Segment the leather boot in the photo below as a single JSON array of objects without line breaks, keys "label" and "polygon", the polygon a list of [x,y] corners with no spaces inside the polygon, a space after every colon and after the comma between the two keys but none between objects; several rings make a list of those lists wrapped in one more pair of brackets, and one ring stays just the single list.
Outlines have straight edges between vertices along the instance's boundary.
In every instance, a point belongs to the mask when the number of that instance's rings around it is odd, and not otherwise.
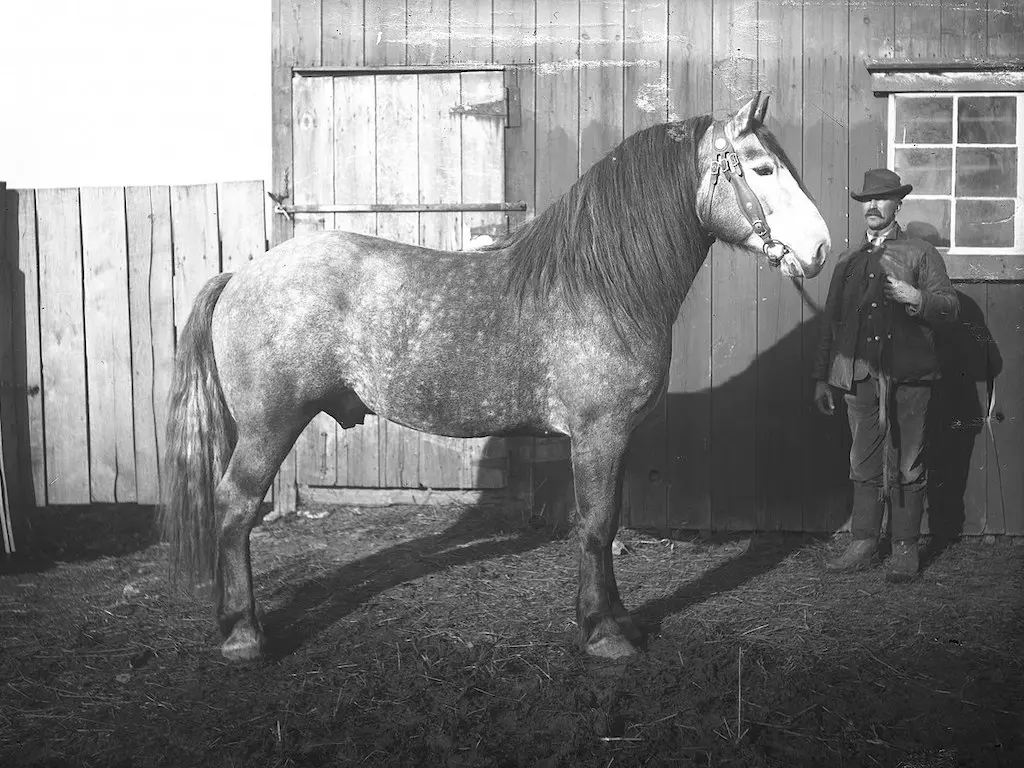
[{"label": "leather boot", "polygon": [[833,572],[849,572],[870,567],[872,561],[878,549],[878,542],[877,538],[853,540],[839,557],[827,560],[825,564],[826,570]]},{"label": "leather boot", "polygon": [[919,561],[918,546],[916,540],[894,540],[891,555],[886,564],[885,581],[892,583],[905,583],[911,581],[917,577],[919,569]]},{"label": "leather boot", "polygon": [[886,581],[893,583],[903,583],[913,580],[918,574],[920,565],[917,541],[923,514],[925,490],[908,490],[897,488],[891,492],[892,527],[893,539],[892,553],[886,565]]},{"label": "leather boot", "polygon": [[884,502],[879,489],[872,486],[855,483],[854,488],[851,527],[854,539],[840,557],[826,561],[825,566],[827,570],[835,572],[846,572],[869,567],[878,547],[878,540],[884,508]]}]

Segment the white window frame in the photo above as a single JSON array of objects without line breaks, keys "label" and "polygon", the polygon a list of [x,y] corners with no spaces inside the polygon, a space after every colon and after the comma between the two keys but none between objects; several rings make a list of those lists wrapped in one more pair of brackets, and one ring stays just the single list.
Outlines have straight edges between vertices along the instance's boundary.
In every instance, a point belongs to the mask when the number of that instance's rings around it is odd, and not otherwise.
[{"label": "white window frame", "polygon": [[[953,92],[920,91],[893,93],[888,94],[887,167],[895,170],[895,153],[901,149],[951,149],[951,194],[919,194],[912,192],[910,198],[917,200],[950,200],[950,246],[939,249],[949,257],[970,256],[1018,256],[1024,254],[1024,92],[961,91]],[[969,247],[956,245],[956,205],[959,200],[996,200],[1005,198],[966,196],[955,196],[957,150],[962,147],[987,147],[1002,148],[1015,147],[1017,151],[1017,192],[1014,209],[1014,245],[1002,247]],[[965,97],[1016,97],[1016,127],[1015,144],[958,144],[959,110],[959,100]],[[896,99],[937,98],[950,97],[954,102],[951,143],[911,143],[897,142]]]}]

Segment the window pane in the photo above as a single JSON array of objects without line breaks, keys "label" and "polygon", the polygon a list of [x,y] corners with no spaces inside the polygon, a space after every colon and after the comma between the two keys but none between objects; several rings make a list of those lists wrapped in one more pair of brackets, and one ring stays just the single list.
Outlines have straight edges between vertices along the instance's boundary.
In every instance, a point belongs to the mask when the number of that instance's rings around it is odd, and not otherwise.
[{"label": "window pane", "polygon": [[962,97],[959,101],[958,128],[958,142],[964,144],[1014,144],[1016,139],[1016,98],[1003,96],[996,97],[982,96]]},{"label": "window pane", "polygon": [[952,143],[953,107],[953,100],[951,96],[919,98],[901,97],[897,96],[895,100],[896,108],[896,133],[895,142],[900,143]]},{"label": "window pane", "polygon": [[956,218],[956,245],[964,247],[1012,247],[1014,243],[1014,200],[958,200]]},{"label": "window pane", "polygon": [[952,148],[940,149],[896,149],[895,154],[895,170],[901,177],[902,181],[913,185],[915,194],[951,194],[951,168]]},{"label": "window pane", "polygon": [[911,198],[906,198],[898,214],[898,220],[901,226],[911,235],[925,240],[938,247],[948,247],[950,243],[950,200],[922,200]]},{"label": "window pane", "polygon": [[957,154],[956,196],[1006,197],[1015,197],[1017,193],[1017,148],[968,148],[958,147]]}]

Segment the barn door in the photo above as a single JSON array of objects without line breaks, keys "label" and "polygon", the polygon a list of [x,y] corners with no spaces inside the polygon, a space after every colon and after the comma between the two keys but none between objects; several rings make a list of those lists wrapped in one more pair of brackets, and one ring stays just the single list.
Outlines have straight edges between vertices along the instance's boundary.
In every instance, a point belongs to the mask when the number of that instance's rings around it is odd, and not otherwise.
[{"label": "barn door", "polygon": [[[463,203],[501,203],[504,192],[505,85],[502,71],[294,76],[293,82],[293,172],[294,234],[327,228],[341,229],[444,250],[462,250],[506,230],[507,215],[500,211],[460,211]],[[507,450],[503,439],[450,439],[423,434],[371,416],[362,427],[343,430],[326,414],[319,415],[297,442],[297,482],[301,485],[394,488],[503,488],[507,479]],[[370,207],[401,207],[399,211],[358,211]]]}]

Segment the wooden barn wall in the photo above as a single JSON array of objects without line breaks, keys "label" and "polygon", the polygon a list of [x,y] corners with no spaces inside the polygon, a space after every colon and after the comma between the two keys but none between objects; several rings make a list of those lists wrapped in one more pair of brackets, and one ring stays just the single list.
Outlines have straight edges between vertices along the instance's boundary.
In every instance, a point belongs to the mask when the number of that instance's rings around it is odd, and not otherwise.
[{"label": "wooden barn wall", "polygon": [[263,181],[178,186],[122,187],[0,190],[0,427],[3,433],[4,464],[16,510],[48,505],[103,503],[156,504],[160,497],[162,452],[176,338],[187,318],[195,295],[210,276],[232,270],[266,250]]},{"label": "wooden barn wall", "polygon": [[[799,169],[829,224],[836,253],[861,234],[861,212],[847,195],[867,168],[885,164],[885,99],[873,94],[864,59],[1011,58],[1024,55],[1024,0],[599,0],[405,0],[371,3],[360,0],[274,0],[274,192],[288,191],[291,168],[291,67],[417,65],[478,62],[520,64],[521,124],[507,132],[506,199],[528,201],[531,215],[553,202],[586,169],[625,136],[654,122],[706,112],[726,117],[759,89],[772,97],[767,122]],[[652,528],[834,530],[844,523],[848,510],[846,424],[818,416],[810,406],[809,364],[817,333],[817,308],[824,302],[833,261],[819,278],[806,282],[807,300],[762,262],[716,246],[688,296],[677,323],[668,397],[637,436],[629,456],[625,524]],[[1020,464],[1024,415],[1019,392],[1024,369],[1020,283],[960,285],[1001,353],[1002,420],[953,434],[963,455],[965,533],[1024,533],[1024,489]],[[278,215],[273,238],[278,241],[291,235],[289,221]],[[294,460],[282,473],[283,483],[294,482]]]}]

